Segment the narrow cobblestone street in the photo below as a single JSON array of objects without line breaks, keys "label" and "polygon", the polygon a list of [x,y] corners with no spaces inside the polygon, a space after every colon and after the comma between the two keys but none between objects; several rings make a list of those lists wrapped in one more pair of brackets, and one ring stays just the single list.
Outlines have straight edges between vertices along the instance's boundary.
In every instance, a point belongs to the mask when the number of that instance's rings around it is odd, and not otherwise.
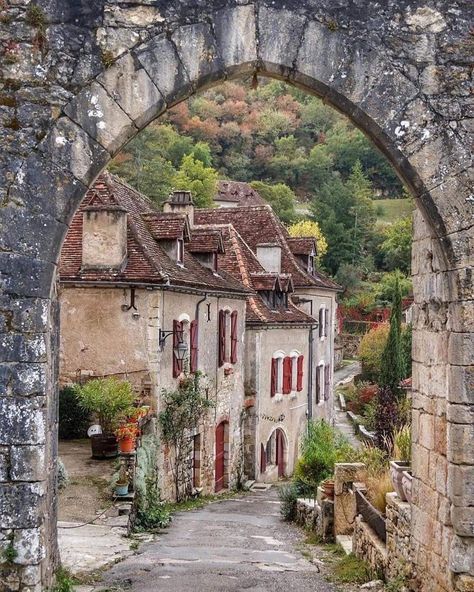
[{"label": "narrow cobblestone street", "polygon": [[303,557],[298,548],[303,539],[302,533],[294,526],[283,522],[279,515],[279,503],[276,487],[264,492],[252,493],[233,499],[211,504],[202,509],[176,515],[170,528],[163,532],[156,541],[143,546],[138,553],[117,565],[104,575],[104,584],[109,588],[125,588],[138,591],[182,592],[187,589],[196,592],[231,592],[245,590],[256,592],[335,592],[335,588],[320,575],[316,566]]}]

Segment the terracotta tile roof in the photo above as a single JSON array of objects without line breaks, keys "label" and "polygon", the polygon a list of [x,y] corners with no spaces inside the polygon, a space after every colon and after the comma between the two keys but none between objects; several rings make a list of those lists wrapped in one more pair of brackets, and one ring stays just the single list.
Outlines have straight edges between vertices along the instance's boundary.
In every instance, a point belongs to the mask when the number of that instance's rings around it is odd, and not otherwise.
[{"label": "terracotta tile roof", "polygon": [[[99,176],[94,185],[86,194],[80,207],[74,215],[61,252],[59,270],[61,281],[74,281],[150,283],[179,286],[184,288],[244,294],[249,292],[242,284],[224,270],[217,275],[197,261],[185,246],[183,266],[180,266],[168,256],[151,232],[157,233],[162,221],[171,218],[158,211],[150,200],[110,173],[106,172]],[[82,211],[92,203],[93,206],[109,203],[119,205],[127,211],[127,258],[121,270],[106,270],[82,269]],[[154,224],[158,219],[160,224]],[[185,229],[180,221],[181,228]]]},{"label": "terracotta tile roof", "polygon": [[248,183],[233,181],[223,180],[218,182],[218,188],[217,193],[214,199],[219,201],[230,202],[237,202],[239,206],[259,205],[263,205],[267,203],[260,195],[257,191],[252,188]]},{"label": "terracotta tile roof", "polygon": [[[289,299],[289,306],[287,310],[273,310],[269,308],[263,299],[258,293],[259,287],[260,281],[273,275],[289,289],[290,278],[284,274],[269,274],[261,265],[253,252],[245,241],[231,224],[206,224],[198,227],[209,229],[219,229],[222,234],[225,252],[218,255],[219,268],[224,270],[235,278],[248,288],[256,291],[257,293],[248,297],[247,304],[246,321],[250,324],[305,324],[314,323],[314,319],[299,309]],[[274,285],[273,280],[269,284]]]},{"label": "terracotta tile roof", "polygon": [[190,241],[187,246],[187,249],[192,253],[224,253],[224,247],[221,230],[215,229],[216,230],[204,228],[195,227],[192,232],[192,236]]},{"label": "terracotta tile roof", "polygon": [[283,292],[293,292],[293,287],[290,275],[264,272],[262,273],[251,273],[250,276],[254,289],[258,291],[267,290],[273,290],[277,289]]},{"label": "terracotta tile roof", "polygon": [[295,255],[308,255],[312,253],[317,254],[316,246],[316,242],[314,238],[310,237],[287,237],[287,241],[289,245],[291,252]]},{"label": "terracotta tile roof", "polygon": [[313,275],[306,272],[290,249],[288,241],[289,236],[287,231],[272,210],[269,204],[260,206],[254,206],[195,210],[195,223],[200,224],[232,224],[248,245],[252,251],[256,251],[256,247],[264,242],[274,244],[275,242],[281,246],[281,252],[282,272],[291,274],[295,287],[319,287],[332,290],[341,290],[340,285],[316,270]]},{"label": "terracotta tile roof", "polygon": [[185,215],[173,213],[153,212],[141,214],[150,233],[155,240],[172,240],[181,239],[188,240],[190,235],[189,224]]}]

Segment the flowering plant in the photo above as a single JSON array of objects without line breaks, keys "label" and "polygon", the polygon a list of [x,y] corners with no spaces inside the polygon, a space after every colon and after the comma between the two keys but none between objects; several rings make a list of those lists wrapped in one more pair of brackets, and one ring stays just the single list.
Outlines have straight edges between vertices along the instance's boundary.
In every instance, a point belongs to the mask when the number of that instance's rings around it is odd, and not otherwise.
[{"label": "flowering plant", "polygon": [[138,429],[136,425],[132,423],[128,423],[122,425],[115,430],[115,434],[118,440],[131,439],[135,440],[138,435]]},{"label": "flowering plant", "polygon": [[132,408],[132,409],[128,416],[129,421],[133,423],[137,423],[147,415],[149,411],[149,406],[140,406],[142,407],[138,407]]}]

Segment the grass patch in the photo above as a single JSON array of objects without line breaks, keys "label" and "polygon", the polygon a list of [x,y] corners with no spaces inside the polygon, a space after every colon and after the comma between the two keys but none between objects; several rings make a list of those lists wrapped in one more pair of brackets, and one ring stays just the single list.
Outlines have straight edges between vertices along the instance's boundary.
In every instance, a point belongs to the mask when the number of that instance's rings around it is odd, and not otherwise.
[{"label": "grass patch", "polygon": [[341,556],[333,566],[332,571],[332,580],[340,584],[348,583],[363,584],[377,578],[374,573],[367,563],[359,559],[354,554]]},{"label": "grass patch", "polygon": [[380,199],[373,202],[377,212],[377,221],[380,223],[392,223],[401,218],[409,216],[413,210],[413,202],[409,199]]},{"label": "grass patch", "polygon": [[55,578],[55,583],[53,587],[49,588],[49,592],[74,592],[74,585],[77,584],[77,580],[73,577],[67,569],[61,567],[56,571]]}]

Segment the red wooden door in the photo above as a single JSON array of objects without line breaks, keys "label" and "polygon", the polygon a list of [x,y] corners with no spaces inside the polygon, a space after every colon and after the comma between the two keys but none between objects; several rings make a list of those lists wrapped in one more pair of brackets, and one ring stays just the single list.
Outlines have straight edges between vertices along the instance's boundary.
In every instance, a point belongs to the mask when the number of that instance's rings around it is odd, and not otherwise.
[{"label": "red wooden door", "polygon": [[283,477],[285,472],[284,459],[285,454],[284,445],[284,439],[283,432],[279,428],[276,432],[276,463],[278,467],[278,477]]},{"label": "red wooden door", "polygon": [[215,467],[215,491],[217,492],[224,488],[225,454],[224,446],[225,442],[225,432],[226,422],[221,422],[216,429],[216,444]]}]

